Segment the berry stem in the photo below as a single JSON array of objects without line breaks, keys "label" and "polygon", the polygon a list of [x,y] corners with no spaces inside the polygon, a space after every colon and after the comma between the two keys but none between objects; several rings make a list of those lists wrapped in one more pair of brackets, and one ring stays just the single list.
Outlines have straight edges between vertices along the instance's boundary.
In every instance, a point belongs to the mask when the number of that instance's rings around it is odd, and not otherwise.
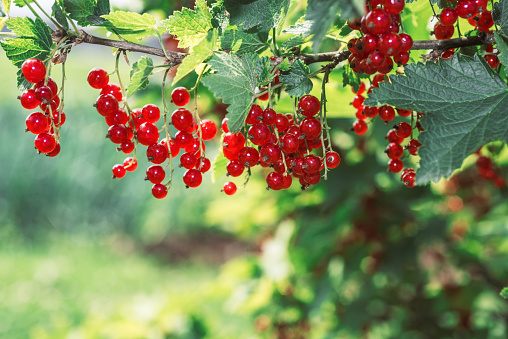
[{"label": "berry stem", "polygon": [[166,145],[169,151],[168,162],[164,168],[165,170],[170,165],[170,176],[169,181],[165,184],[168,189],[172,186],[172,181],[174,169],[172,162],[173,156],[171,152],[170,141],[170,135],[168,127],[168,118],[167,118],[169,111],[167,107],[165,91],[165,88],[167,76],[171,68],[167,68],[165,72],[163,77],[162,84],[162,102],[163,110],[164,128],[166,135]]},{"label": "berry stem", "polygon": [[[321,98],[321,104],[319,113],[321,126],[324,131],[321,133],[321,137],[322,149],[324,160],[324,179],[327,180],[328,168],[326,158],[326,151],[325,140],[328,140],[330,145],[329,125],[328,127],[326,116],[326,84],[329,80],[329,75],[332,69],[327,67],[325,71],[322,83]],[[326,132],[326,138],[324,137]]]},{"label": "berry stem", "polygon": [[154,31],[156,32],[158,39],[159,42],[162,50],[163,51],[166,58],[166,59],[171,60],[169,56],[162,40],[162,37],[157,27],[154,27]]},{"label": "berry stem", "polygon": [[274,55],[278,57],[280,55],[277,44],[276,39],[276,28],[273,28],[272,31],[272,40],[274,48]]}]

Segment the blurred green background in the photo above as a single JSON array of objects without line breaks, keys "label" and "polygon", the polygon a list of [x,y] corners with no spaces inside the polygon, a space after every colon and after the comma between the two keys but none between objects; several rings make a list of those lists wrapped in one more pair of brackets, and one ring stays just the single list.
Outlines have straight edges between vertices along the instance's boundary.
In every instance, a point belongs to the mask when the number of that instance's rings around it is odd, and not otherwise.
[{"label": "blurred green background", "polygon": [[[471,157],[457,176],[427,187],[405,188],[396,176],[386,172],[385,137],[388,127],[377,120],[364,137],[356,137],[349,131],[355,113],[349,103],[354,95],[349,88],[342,89],[341,69],[334,71],[327,89],[334,147],[342,156],[342,164],[317,186],[303,192],[296,184],[286,192],[265,191],[263,171],[257,168],[247,187],[230,198],[219,191],[226,179],[224,175],[214,184],[208,173],[199,189],[184,189],[181,169],[175,172],[176,181],[165,200],[152,199],[149,183],[143,180],[147,162],[140,151],[139,169],[120,180],[111,180],[111,167],[125,159],[105,137],[106,125],[92,106],[98,93],[86,84],[86,75],[93,66],[114,70],[114,57],[107,48],[78,45],[68,57],[65,108],[67,120],[62,129],[62,152],[54,159],[35,154],[32,134],[23,132],[28,113],[16,101],[15,70],[2,53],[0,57],[0,176],[0,338],[65,339],[254,338],[507,338],[508,306],[498,293],[508,282],[508,193],[479,178]],[[225,109],[202,87],[198,108],[203,115],[220,123]],[[154,76],[148,89],[130,101],[131,107],[141,107],[147,103],[161,104],[160,74]],[[495,145],[484,152],[497,160],[506,175],[507,153],[505,145]],[[410,14],[407,20],[424,26],[430,14],[415,7],[419,15]],[[160,14],[172,8],[150,1],[146,7]],[[207,155],[212,159],[218,151],[218,140],[207,143]],[[276,110],[283,113],[292,110],[289,101],[284,98]],[[289,13],[294,22],[303,12],[297,3]],[[422,26],[406,26],[422,39]],[[182,85],[191,88],[196,77],[190,76]],[[62,73],[57,65],[52,76],[58,82]],[[124,78],[128,76],[129,66],[121,65]],[[319,79],[312,93],[319,94]],[[328,48],[337,48],[336,42],[328,42]],[[130,54],[131,63],[140,56]]]}]

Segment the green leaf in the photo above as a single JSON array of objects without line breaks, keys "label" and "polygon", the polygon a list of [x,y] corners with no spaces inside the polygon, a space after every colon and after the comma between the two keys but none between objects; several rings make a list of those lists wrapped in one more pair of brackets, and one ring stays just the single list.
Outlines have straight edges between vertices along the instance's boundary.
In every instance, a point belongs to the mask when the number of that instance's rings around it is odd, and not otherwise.
[{"label": "green leaf", "polygon": [[69,24],[67,20],[66,16],[59,4],[57,0],[53,4],[52,8],[53,16],[60,25],[67,30],[69,29]]},{"label": "green leaf", "polygon": [[203,40],[197,45],[192,47],[188,56],[184,58],[182,63],[178,67],[176,75],[173,80],[173,84],[177,83],[181,79],[191,72],[202,63],[212,55],[218,40],[218,29],[214,29],[209,31],[207,38]]},{"label": "green leaf", "polygon": [[474,58],[459,54],[449,61],[411,64],[405,67],[405,75],[390,76],[391,83],[384,82],[370,94],[364,105],[377,106],[384,104],[426,113],[421,122],[426,131],[421,134],[419,138],[423,145],[419,151],[421,168],[417,172],[416,183],[422,184],[448,177],[455,169],[459,168],[466,157],[488,142],[499,140],[508,141],[508,116],[505,111],[508,106],[508,89],[502,78],[478,54]]},{"label": "green leaf", "polygon": [[309,77],[310,72],[307,66],[300,60],[296,60],[293,64],[288,72],[281,72],[280,77],[280,82],[286,85],[286,89],[285,90],[289,95],[299,97],[309,93],[313,89],[313,84]]},{"label": "green leaf", "polygon": [[244,29],[256,28],[262,32],[267,32],[273,28],[277,27],[283,18],[283,9],[286,9],[289,5],[289,0],[224,0],[223,5],[230,15],[230,25],[242,25]]},{"label": "green leaf", "polygon": [[500,30],[503,35],[507,37],[508,37],[508,0],[502,0],[500,1],[494,4],[494,5],[492,13],[492,17],[496,25],[500,26]]},{"label": "green leaf", "polygon": [[93,12],[95,14],[87,16],[87,19],[91,24],[99,26],[103,25],[107,21],[101,16],[106,15],[110,14],[110,5],[109,0],[98,0],[97,2],[97,6],[94,7]]},{"label": "green leaf", "polygon": [[242,129],[247,115],[253,102],[257,85],[255,71],[255,66],[250,57],[244,57],[240,58],[234,54],[221,52],[212,56],[208,63],[216,73],[207,75],[202,79],[202,83],[210,89],[214,94],[216,98],[222,98],[223,103],[231,105],[228,108],[228,127],[232,133],[237,133]]},{"label": "green leaf", "polygon": [[305,37],[302,35],[298,35],[300,36],[295,36],[290,38],[286,41],[282,43],[282,47],[287,50],[289,50],[295,47],[300,46],[309,41],[310,39],[309,37]]},{"label": "green leaf", "polygon": [[15,17],[7,22],[7,27],[20,37],[27,38],[31,38],[41,40],[36,43],[41,46],[46,50],[50,50],[53,44],[52,38],[49,27],[42,20],[38,18],[34,20],[28,17]]},{"label": "green leaf", "polygon": [[289,70],[291,67],[291,65],[288,59],[286,58],[284,58],[284,59],[278,66],[281,71],[289,71]]},{"label": "green leaf", "polygon": [[181,12],[175,11],[173,15],[161,22],[170,33],[177,36],[178,40],[180,40],[179,45],[180,48],[187,48],[198,44],[202,40],[207,37],[208,32],[212,27],[211,21],[212,17],[207,7],[205,0],[197,0],[196,3],[195,10],[191,10],[183,7]]},{"label": "green leaf", "polygon": [[[2,0],[3,8],[4,13],[7,14],[10,12],[11,0]],[[1,31],[1,27],[0,29]]]},{"label": "green leaf", "polygon": [[146,88],[149,82],[149,76],[151,75],[154,68],[153,64],[153,60],[149,57],[143,56],[139,61],[134,63],[131,70],[130,75],[130,82],[127,88],[127,97],[129,97],[137,91]]},{"label": "green leaf", "polygon": [[265,57],[258,58],[256,54],[250,54],[245,56],[251,58],[251,62],[254,63],[257,82],[257,87],[263,86],[267,86],[275,77],[275,73],[271,72],[273,68],[271,65],[271,61],[269,57],[265,56]]},{"label": "green leaf", "polygon": [[259,53],[266,49],[269,46],[266,42],[268,38],[268,33],[251,33],[241,30],[228,30],[222,38],[221,41],[221,48],[224,50],[232,51],[239,55],[250,53]]},{"label": "green leaf", "polygon": [[[25,1],[21,0],[14,0],[13,3],[18,7],[22,7],[26,6]],[[27,0],[26,2],[29,4],[33,3],[33,0]]]},{"label": "green leaf", "polygon": [[223,176],[227,173],[227,165],[229,161],[224,155],[223,152],[219,152],[213,161],[211,166],[212,174],[211,179],[212,177],[212,183],[214,183]]},{"label": "green leaf", "polygon": [[212,7],[211,12],[212,18],[211,23],[213,28],[217,28],[219,33],[219,36],[222,36],[226,30],[229,24],[229,16],[226,11],[221,6],[216,5]]},{"label": "green leaf", "polygon": [[309,34],[315,34],[313,38],[314,42],[313,46],[314,50],[318,50],[320,44],[327,32],[335,21],[338,12],[341,10],[341,17],[345,19],[352,17],[359,17],[363,15],[364,11],[364,2],[359,0],[309,0],[308,5],[306,19],[314,21]]},{"label": "green leaf", "polygon": [[496,42],[496,46],[499,52],[498,57],[501,63],[501,64],[505,66],[505,73],[507,73],[508,75],[508,39],[502,36],[496,32],[494,32]]},{"label": "green leaf", "polygon": [[508,299],[508,287],[506,287],[500,292],[500,296],[504,298],[504,299]]},{"label": "green leaf", "polygon": [[109,21],[104,23],[104,25],[108,30],[116,33],[122,36],[130,36],[140,40],[147,36],[152,35],[156,26],[156,19],[151,15],[146,13],[142,15],[134,12],[116,11],[101,17]]},{"label": "green leaf", "polygon": [[95,15],[94,10],[96,4],[96,0],[63,0],[63,6],[65,10],[69,15],[72,19],[76,20],[79,25],[83,26],[87,26],[91,24],[87,17]]},{"label": "green leaf", "polygon": [[19,68],[17,74],[17,86],[20,91],[24,91],[33,87],[33,84],[28,82],[22,73],[21,68]]},{"label": "green leaf", "polygon": [[301,22],[289,27],[283,31],[283,33],[287,33],[295,35],[302,35],[306,37],[307,36],[311,34],[311,28],[313,24],[313,22],[308,20],[307,21]]}]

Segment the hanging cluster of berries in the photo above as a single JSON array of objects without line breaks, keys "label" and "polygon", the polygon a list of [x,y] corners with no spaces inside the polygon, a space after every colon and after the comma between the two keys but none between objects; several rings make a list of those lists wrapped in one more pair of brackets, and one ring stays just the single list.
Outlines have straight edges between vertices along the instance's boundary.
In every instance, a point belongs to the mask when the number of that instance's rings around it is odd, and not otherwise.
[{"label": "hanging cluster of berries", "polygon": [[414,43],[412,39],[407,33],[400,33],[401,26],[400,15],[405,5],[405,0],[372,0],[367,2],[366,10],[367,14],[360,18],[352,19],[348,20],[348,25],[351,29],[361,31],[362,37],[351,39],[348,43],[348,49],[352,53],[349,58],[349,62],[350,66],[354,72],[359,73],[373,74],[377,72],[384,74],[388,73],[394,68],[394,63],[399,66],[407,64],[409,60],[409,51]]},{"label": "hanging cluster of berries", "polygon": [[[408,151],[409,155],[418,156],[418,148],[422,145],[417,139],[412,137],[414,129],[420,131],[424,131],[419,121],[423,114],[421,113],[415,113],[416,121],[414,125],[405,121],[400,122],[394,125],[388,132],[386,138],[389,143],[385,150],[389,159],[388,166],[389,171],[396,173],[402,172],[401,179],[404,184],[409,187],[415,187],[414,181],[416,174],[413,168],[404,168],[403,158],[405,149]],[[363,95],[366,89],[365,83],[362,83],[351,104],[357,109],[356,115],[357,119],[353,124],[352,130],[358,135],[362,135],[366,133],[368,129],[368,124],[365,119],[371,118],[371,120],[378,116],[387,124],[395,119],[396,115],[403,117],[408,117],[414,114],[411,110],[396,108],[386,105],[379,107],[372,107],[363,105],[365,98]],[[370,93],[373,87],[379,87],[379,82],[388,80],[386,76],[377,74],[372,82],[372,85],[367,93]],[[402,145],[406,139],[410,139],[408,143],[404,146]]]},{"label": "hanging cluster of berries", "polygon": [[[112,167],[113,178],[123,178],[127,171],[135,171],[138,166],[136,151],[138,145],[147,146],[146,155],[148,161],[153,164],[146,171],[146,179],[152,183],[152,192],[153,196],[160,199],[165,197],[170,186],[172,177],[166,185],[162,183],[166,177],[166,169],[172,160],[179,154],[181,149],[185,151],[180,158],[180,165],[188,170],[183,174],[183,181],[187,187],[198,187],[202,181],[202,174],[210,169],[211,165],[209,160],[204,156],[205,152],[204,141],[213,139],[217,132],[217,128],[211,120],[204,119],[198,124],[190,111],[185,108],[180,108],[174,111],[171,117],[172,124],[178,130],[173,138],[164,126],[167,136],[160,138],[159,129],[155,124],[160,120],[161,114],[159,109],[156,105],[148,104],[141,108],[134,109],[129,113],[119,105],[124,100],[121,87],[117,84],[109,82],[109,77],[106,71],[97,67],[88,73],[88,82],[91,87],[101,90],[99,97],[94,105],[100,115],[104,116],[106,122],[109,127],[106,136],[112,142],[119,145],[117,150],[129,155],[134,152],[134,156],[127,157],[122,164],[117,164]],[[186,106],[190,100],[190,95],[184,87],[174,88],[172,95],[172,102],[178,106]],[[165,167],[160,165],[169,162]],[[123,105],[129,110],[128,105]]]},{"label": "hanging cluster of berries", "polygon": [[[476,30],[490,33],[494,24],[491,11],[487,10],[488,0],[460,0],[458,1],[447,1],[445,5],[450,6],[443,8],[441,12],[437,15],[438,19],[434,27],[433,33],[437,39],[450,39],[454,33],[454,26],[459,18],[467,19],[467,22]],[[492,45],[488,45],[485,52],[485,59],[492,68],[499,66],[499,60],[494,50]],[[441,57],[445,59],[450,58],[455,52],[454,48],[442,52]]]},{"label": "hanging cluster of berries", "polygon": [[[321,170],[336,168],[340,162],[340,155],[331,149],[330,144],[324,145],[325,139],[323,135],[325,129],[319,119],[315,117],[321,109],[321,103],[314,95],[304,95],[298,102],[297,115],[277,113],[271,108],[262,109],[259,105],[253,104],[245,121],[249,125],[246,138],[242,133],[230,133],[226,117],[222,124],[222,128],[225,133],[223,141],[223,154],[229,161],[227,165],[228,176],[239,177],[246,169],[250,176],[251,167],[258,165],[273,169],[265,176],[268,189],[276,190],[287,189],[292,185],[293,178],[298,179],[302,188],[317,184],[321,178]],[[237,186],[232,182],[226,182],[223,189],[226,194],[231,195],[236,192]],[[321,156],[310,153],[314,150],[322,149]]]},{"label": "hanging cluster of berries", "polygon": [[28,115],[26,122],[26,130],[36,135],[34,145],[38,152],[46,155],[50,157],[54,157],[60,153],[60,128],[65,123],[66,117],[62,107],[60,107],[60,100],[58,91],[58,87],[54,80],[50,78],[45,65],[40,59],[32,58],[23,62],[21,70],[24,76],[29,83],[35,84],[34,88],[26,90],[19,97],[22,107],[31,110],[38,108],[43,112],[34,112]]}]

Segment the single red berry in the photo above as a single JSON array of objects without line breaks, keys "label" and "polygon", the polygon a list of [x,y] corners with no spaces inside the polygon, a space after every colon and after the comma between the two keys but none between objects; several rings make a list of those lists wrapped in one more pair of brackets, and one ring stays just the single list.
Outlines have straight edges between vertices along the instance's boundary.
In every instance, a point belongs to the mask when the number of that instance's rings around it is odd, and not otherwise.
[{"label": "single red berry", "polygon": [[272,143],[267,143],[260,147],[259,151],[260,159],[264,162],[269,164],[273,164],[278,161],[282,159],[282,153],[278,145],[276,145]]},{"label": "single red berry", "polygon": [[275,125],[275,127],[279,133],[282,132],[282,133],[286,131],[289,128],[290,124],[288,117],[284,114],[280,114],[280,113],[276,115],[276,118],[274,123]]},{"label": "single red berry", "polygon": [[180,158],[180,163],[184,168],[189,169],[194,168],[198,160],[193,154],[189,152],[186,152],[182,154]]},{"label": "single red berry", "polygon": [[437,22],[434,27],[434,34],[436,38],[436,39],[440,40],[449,39],[453,36],[454,32],[454,26],[445,26],[443,25],[439,22]]},{"label": "single red berry", "polygon": [[284,134],[280,139],[280,146],[281,150],[288,154],[289,154],[293,153],[297,151],[299,146],[299,138],[291,134]]},{"label": "single red berry", "polygon": [[186,88],[184,87],[177,87],[172,91],[171,96],[173,103],[178,106],[184,106],[188,104],[190,100],[190,95]]},{"label": "single red berry", "polygon": [[135,144],[130,140],[126,140],[122,142],[119,148],[123,153],[127,154],[131,153],[134,149],[135,148]]},{"label": "single red berry", "polygon": [[239,150],[230,150],[227,148],[223,148],[222,151],[226,159],[231,160],[237,160],[238,158]]},{"label": "single red berry", "polygon": [[377,35],[380,35],[387,32],[392,22],[391,16],[384,9],[376,8],[367,14],[365,18],[365,23],[369,33]]},{"label": "single red berry", "polygon": [[333,151],[328,151],[325,156],[326,161],[326,165],[328,169],[333,169],[337,167],[340,163],[341,159],[339,154],[337,152]]},{"label": "single red berry", "polygon": [[116,124],[109,127],[106,137],[110,139],[113,143],[117,144],[121,144],[122,143],[128,139],[128,130],[126,126],[122,125]]},{"label": "single red berry", "polygon": [[390,159],[388,163],[388,167],[391,172],[394,173],[399,173],[403,168],[403,163],[401,160],[397,159]]},{"label": "single red berry", "polygon": [[258,105],[257,104],[253,104],[250,109],[248,114],[246,118],[246,123],[249,124],[254,124],[261,121],[263,113],[263,109]]},{"label": "single red berry", "polygon": [[389,143],[397,143],[399,144],[403,142],[404,140],[404,139],[398,136],[397,131],[396,129],[391,129],[387,134],[386,139],[387,139]]},{"label": "single red berry", "polygon": [[154,143],[150,145],[149,145],[146,152],[147,158],[148,161],[153,163],[156,164],[161,164],[168,159],[169,154],[168,153],[168,148],[164,145],[160,143]]},{"label": "single red berry", "polygon": [[35,148],[40,152],[43,153],[49,153],[53,151],[56,146],[56,141],[55,136],[46,132],[44,132],[37,135],[34,141]]},{"label": "single red berry", "polygon": [[226,166],[228,174],[234,177],[236,177],[240,176],[243,172],[245,167],[244,166],[239,160],[230,160]]},{"label": "single red berry", "polygon": [[259,151],[252,147],[243,147],[238,153],[238,159],[243,166],[248,167],[252,167],[258,164],[259,160]]},{"label": "single red berry", "polygon": [[385,150],[385,152],[391,160],[392,159],[398,159],[402,157],[404,149],[403,148],[400,144],[396,143],[390,143]]},{"label": "single red berry", "polygon": [[305,139],[309,140],[318,138],[321,134],[322,130],[321,123],[318,119],[314,117],[309,117],[311,118],[305,118],[300,124],[300,129],[305,138]]},{"label": "single red berry", "polygon": [[394,127],[396,130],[399,137],[404,139],[410,136],[412,131],[412,128],[410,124],[406,122],[401,122],[394,126]]},{"label": "single red berry", "polygon": [[[188,144],[185,148],[185,152],[190,152],[194,154],[198,157],[202,156],[204,153],[206,149],[205,143],[199,138],[193,138],[192,142]],[[200,154],[200,150],[201,148],[201,152]]]},{"label": "single red berry", "polygon": [[126,170],[123,165],[119,164],[117,164],[113,166],[112,170],[113,174],[113,178],[122,178],[125,176],[126,172]]},{"label": "single red berry", "polygon": [[128,123],[129,121],[129,116],[125,110],[121,108],[119,108],[117,112],[113,114],[107,116],[106,115],[105,120],[109,127],[110,126],[117,124],[124,125]]},{"label": "single red berry", "polygon": [[379,40],[379,51],[386,56],[391,56],[395,55],[401,51],[402,47],[402,42],[398,34],[390,32],[380,35]]},{"label": "single red berry", "polygon": [[183,180],[186,186],[196,188],[194,187],[198,187],[201,184],[202,180],[202,175],[200,171],[195,169],[188,169],[184,174],[183,176]]},{"label": "single red berry", "polygon": [[[267,101],[269,98],[269,92],[267,91],[267,92],[259,96],[258,99],[262,101]],[[265,87],[263,87],[259,89],[261,93],[262,92],[267,90],[268,89]]]},{"label": "single red berry", "polygon": [[365,97],[361,96],[362,95],[358,95],[353,98],[352,103],[353,107],[357,108],[358,109],[363,108],[363,102],[365,101]]},{"label": "single red berry", "polygon": [[[169,136],[167,137],[169,138],[163,137],[159,142],[162,145],[168,149],[168,152],[169,156],[173,157],[174,158],[179,155],[180,147],[176,142],[176,141]],[[167,140],[169,139],[169,143],[170,145],[169,150],[167,144]]]},{"label": "single red berry", "polygon": [[121,89],[121,88],[118,84],[114,83],[109,83],[103,87],[102,88],[100,92],[101,95],[109,94],[113,95],[120,103],[123,99],[123,95]]},{"label": "single red berry", "polygon": [[153,185],[151,191],[153,196],[158,199],[162,199],[166,197],[168,192],[167,189],[167,187],[159,183]]},{"label": "single red berry", "polygon": [[19,98],[22,106],[26,109],[33,109],[40,105],[41,102],[38,100],[35,94],[35,90],[31,89],[24,91]]},{"label": "single red berry", "polygon": [[143,117],[146,121],[147,122],[156,123],[160,118],[160,112],[159,108],[155,105],[151,104],[146,104],[142,109],[142,113]]},{"label": "single red berry", "polygon": [[302,110],[301,114],[307,117],[311,117],[315,116],[319,112],[321,105],[319,99],[312,95],[303,95],[298,102],[298,108]]},{"label": "single red berry", "polygon": [[40,86],[35,89],[35,94],[38,101],[46,103],[49,102],[53,97],[54,96],[52,91],[50,87],[48,86]]},{"label": "single red berry", "polygon": [[399,36],[401,40],[402,44],[400,52],[408,52],[411,48],[413,45],[413,40],[409,34],[405,33],[400,33]]},{"label": "single red berry", "polygon": [[237,189],[237,187],[235,183],[231,182],[226,182],[223,187],[223,190],[226,195],[232,195],[236,193]]},{"label": "single red berry", "polygon": [[418,148],[423,145],[416,139],[411,139],[408,144],[408,150],[410,154],[416,156],[418,153]]},{"label": "single red berry", "polygon": [[347,25],[353,30],[359,30],[361,26],[361,18],[349,18],[347,21]]},{"label": "single red berry", "polygon": [[269,128],[265,125],[261,123],[255,123],[249,128],[248,133],[248,139],[255,145],[261,146],[269,142],[271,135]]},{"label": "single red berry", "polygon": [[405,0],[383,0],[381,2],[385,11],[390,14],[398,14],[402,12],[404,8],[405,4]]},{"label": "single red berry", "polygon": [[44,132],[48,129],[50,121],[49,120],[43,113],[38,112],[34,112],[29,115],[26,120],[26,124],[27,130],[34,134],[39,134]]},{"label": "single red berry", "polygon": [[171,119],[174,126],[177,130],[191,132],[192,130],[193,125],[195,122],[191,112],[188,110],[184,108],[179,108],[172,113]]},{"label": "single red berry", "polygon": [[447,7],[442,10],[440,14],[440,21],[442,25],[446,26],[450,26],[454,25],[458,18],[458,14],[456,9],[451,7]]},{"label": "single red berry", "polygon": [[200,124],[201,132],[203,141],[207,141],[212,139],[216,136],[217,132],[217,127],[213,121],[208,119],[203,119]]},{"label": "single red berry", "polygon": [[128,171],[132,172],[136,170],[138,166],[138,164],[137,160],[132,157],[128,157],[124,160],[123,164],[123,168],[124,167],[126,171]]},{"label": "single red berry", "polygon": [[466,19],[472,17],[477,11],[477,6],[474,0],[460,0],[457,2],[456,9],[457,13],[459,17]]},{"label": "single red berry", "polygon": [[500,62],[497,56],[492,54],[487,54],[489,55],[485,55],[485,57],[484,57],[486,61],[489,65],[490,67],[494,69],[498,67],[500,63]]},{"label": "single red berry", "polygon": [[53,79],[49,77],[47,80],[47,85],[44,80],[43,80],[39,82],[35,85],[34,90],[36,90],[41,87],[46,86],[48,86],[50,89],[53,95],[53,97],[57,95],[58,91],[58,87],[56,83]]},{"label": "single red berry", "polygon": [[143,145],[148,146],[152,144],[157,143],[159,138],[159,133],[158,128],[153,124],[148,122],[144,122],[137,130],[137,141]]},{"label": "single red berry", "polygon": [[113,114],[114,114],[118,111],[119,107],[118,101],[114,96],[110,94],[105,94],[107,95],[100,95],[95,104],[97,110],[99,114],[103,116],[107,116]]},{"label": "single red berry", "polygon": [[392,106],[384,105],[379,108],[379,117],[386,122],[393,120],[395,117],[395,111]]},{"label": "single red berry", "polygon": [[386,58],[385,56],[385,60],[378,70],[379,73],[386,74],[392,71],[393,69],[393,64],[392,57],[391,59],[388,55]]},{"label": "single red berry", "polygon": [[57,144],[56,145],[52,152],[46,154],[46,156],[51,157],[55,157],[60,153],[61,147],[59,143]]},{"label": "single red berry", "polygon": [[156,165],[151,165],[153,166],[148,167],[146,171],[146,180],[149,180],[151,183],[156,184],[160,183],[164,180],[165,176],[165,171],[162,166]]},{"label": "single red berry", "polygon": [[414,187],[415,185],[414,181],[416,176],[416,173],[414,172],[409,172],[405,174],[404,173],[402,174],[401,179],[406,186],[409,187]]},{"label": "single red berry", "polygon": [[314,173],[319,171],[321,167],[322,163],[322,159],[314,154],[306,155],[303,159],[303,166],[302,166],[304,173]]},{"label": "single red berry", "polygon": [[270,188],[274,190],[279,190],[283,188],[284,186],[284,177],[281,173],[275,172],[270,172],[266,178],[266,181],[269,187]]},{"label": "single red berry", "polygon": [[393,60],[397,65],[398,67],[406,65],[409,61],[410,54],[408,53],[410,52],[399,52],[399,53],[393,56]]},{"label": "single red berry", "polygon": [[319,172],[309,173],[305,173],[303,177],[304,181],[310,185],[315,185],[320,182],[321,177],[321,173],[318,171]]},{"label": "single red berry", "polygon": [[399,116],[403,117],[407,117],[411,115],[412,111],[410,110],[400,108],[396,108],[396,110]]},{"label": "single red berry", "polygon": [[140,125],[147,121],[144,117],[141,109],[133,109],[131,113],[131,117],[135,128],[138,129]]},{"label": "single red berry", "polygon": [[100,68],[93,68],[88,74],[87,79],[90,86],[96,89],[101,89],[107,85],[109,81],[109,76],[105,70]]},{"label": "single red berry", "polygon": [[283,173],[284,183],[282,189],[289,189],[292,184],[292,177],[291,175],[287,173]]},{"label": "single red berry", "polygon": [[197,169],[202,173],[204,173],[210,170],[211,166],[211,163],[209,159],[205,157],[201,157],[198,161],[195,167]]},{"label": "single red berry", "polygon": [[35,84],[44,80],[46,76],[46,67],[42,61],[35,58],[31,58],[24,61],[21,67],[22,72],[27,81]]},{"label": "single red berry", "polygon": [[360,135],[366,134],[368,127],[364,120],[356,120],[353,124],[353,129],[355,133],[355,134]]},{"label": "single red berry", "polygon": [[263,110],[262,119],[262,123],[268,126],[273,124],[275,121],[277,114],[274,109],[269,108],[265,108],[267,109]]}]

